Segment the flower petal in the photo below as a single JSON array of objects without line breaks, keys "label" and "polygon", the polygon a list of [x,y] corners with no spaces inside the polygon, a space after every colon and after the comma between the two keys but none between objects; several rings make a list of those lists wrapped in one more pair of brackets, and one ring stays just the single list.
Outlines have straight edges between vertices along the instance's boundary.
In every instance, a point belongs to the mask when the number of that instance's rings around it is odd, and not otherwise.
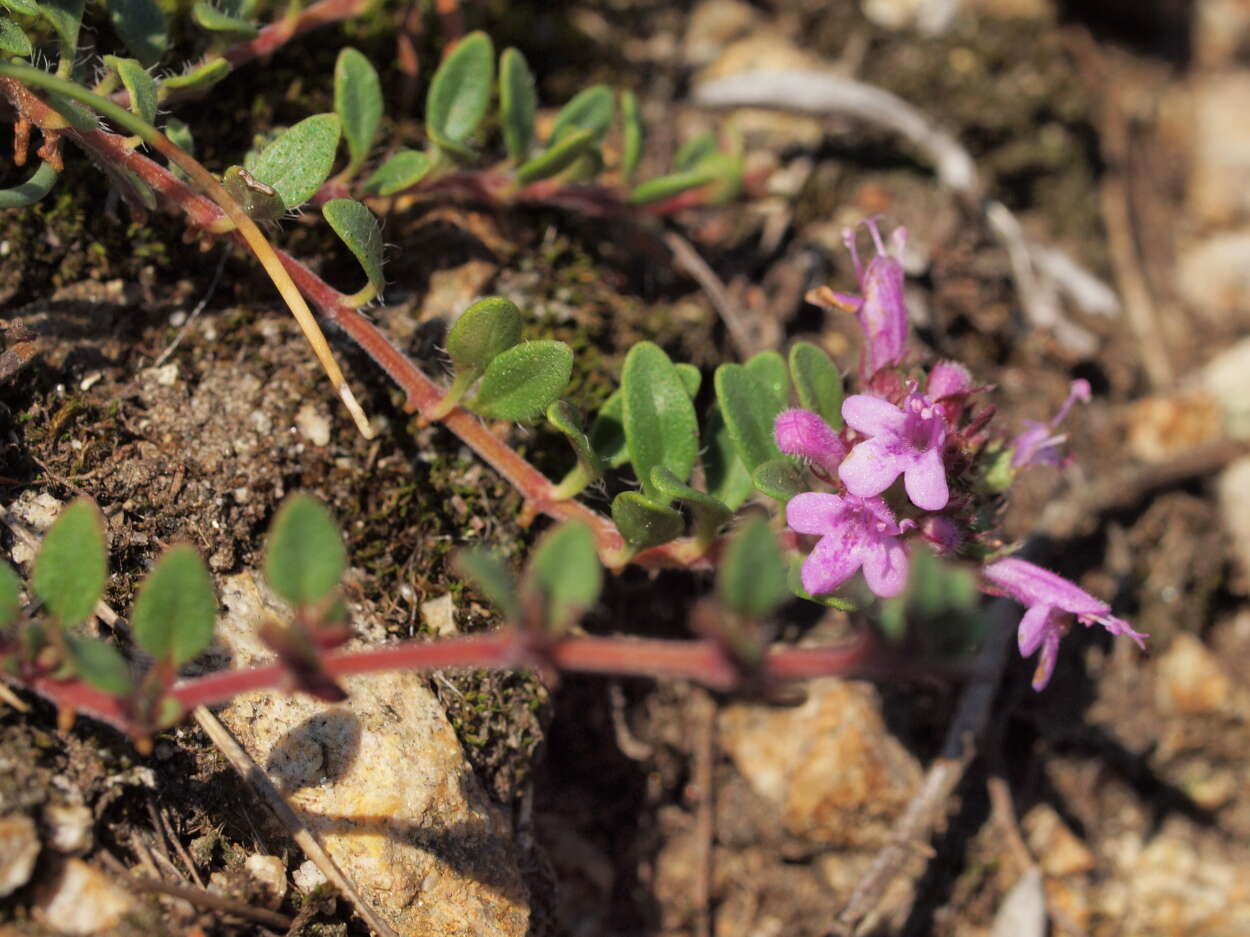
[{"label": "flower petal", "polygon": [[786,509],[786,518],[788,526],[797,533],[826,535],[839,526],[847,507],[841,497],[826,493],[808,492],[799,494],[790,500]]},{"label": "flower petal", "polygon": [[1018,645],[1021,656],[1027,658],[1035,653],[1051,630],[1057,630],[1052,618],[1055,611],[1050,605],[1035,605],[1028,608],[1021,620],[1018,629]]},{"label": "flower petal", "polygon": [[982,568],[982,575],[994,585],[1024,605],[1050,605],[1081,616],[1088,616],[1094,619],[1109,615],[1110,607],[1062,577],[1037,565],[1010,556]]},{"label": "flower petal", "polygon": [[882,537],[865,548],[863,558],[863,570],[866,582],[874,594],[882,598],[890,598],[898,595],[906,588],[909,566],[907,552],[899,541],[893,537]]},{"label": "flower petal", "polygon": [[865,498],[875,496],[886,490],[908,464],[906,457],[900,458],[899,453],[884,440],[873,438],[858,443],[841,463],[838,469],[838,475],[851,494]]},{"label": "flower petal", "polygon": [[845,422],[854,429],[868,436],[895,435],[902,433],[905,427],[906,417],[902,409],[878,397],[865,394],[848,396],[843,402],[842,413]]},{"label": "flower petal", "polygon": [[834,534],[822,538],[804,562],[801,572],[801,579],[804,589],[813,596],[832,592],[853,575],[862,563],[863,531],[858,525],[845,524]]},{"label": "flower petal", "polygon": [[924,510],[936,511],[945,507],[949,499],[949,492],[940,449],[932,448],[923,453],[920,458],[907,468],[904,475],[905,488],[909,497],[914,504]]},{"label": "flower petal", "polygon": [[1057,660],[1057,656],[1061,635],[1059,631],[1055,630],[1047,634],[1044,639],[1032,682],[1033,689],[1039,692],[1045,689],[1053,675]]}]

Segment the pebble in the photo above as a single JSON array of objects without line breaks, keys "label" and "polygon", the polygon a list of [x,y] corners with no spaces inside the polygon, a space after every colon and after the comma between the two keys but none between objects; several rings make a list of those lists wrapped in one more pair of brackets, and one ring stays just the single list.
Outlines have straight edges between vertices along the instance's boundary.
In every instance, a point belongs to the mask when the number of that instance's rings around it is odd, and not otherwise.
[{"label": "pebble", "polygon": [[1190,209],[1198,220],[1209,225],[1222,225],[1250,215],[1250,106],[1250,69],[1210,72],[1198,78],[1193,89],[1192,161],[1189,182]]},{"label": "pebble", "polygon": [[1064,877],[1091,871],[1095,865],[1095,857],[1088,847],[1069,828],[1055,809],[1048,804],[1039,804],[1028,811],[1021,822],[1021,827],[1031,851],[1036,858],[1042,870],[1047,876]]},{"label": "pebble", "polygon": [[[1178,260],[1176,278],[1179,295],[1187,305],[1208,320],[1216,322],[1242,321],[1250,307],[1250,228],[1240,227],[1214,234],[1184,248]],[[1250,185],[1250,169],[1248,169],[1246,185]]]},{"label": "pebble", "polygon": [[247,873],[265,889],[270,907],[277,907],[285,896],[287,889],[286,866],[282,859],[276,856],[259,854],[247,856],[244,865]]},{"label": "pebble", "polygon": [[443,637],[455,635],[459,633],[455,618],[455,607],[454,598],[451,593],[447,593],[442,596],[422,603],[420,607],[422,621],[433,633]]},{"label": "pebble", "polygon": [[39,894],[33,907],[36,918],[49,927],[71,937],[86,937],[117,927],[123,916],[135,908],[134,897],[102,873],[80,859],[70,857],[40,885]]},{"label": "pebble", "polygon": [[40,843],[34,822],[25,814],[15,813],[0,817],[0,898],[7,896],[25,885],[29,880],[40,849]]},{"label": "pebble", "polygon": [[295,417],[295,425],[300,434],[315,446],[324,447],[329,443],[331,436],[331,424],[329,416],[323,407],[312,403],[305,403],[300,407]]},{"label": "pebble", "polygon": [[50,847],[64,854],[83,854],[90,850],[93,840],[93,828],[94,820],[91,810],[83,804],[48,804],[43,811],[43,821],[47,836],[47,842]]},{"label": "pebble", "polygon": [[1221,712],[1229,709],[1233,698],[1231,679],[1218,659],[1200,639],[1186,631],[1177,634],[1164,654],[1159,658],[1156,669],[1156,698],[1161,711],[1187,715],[1197,715]]}]

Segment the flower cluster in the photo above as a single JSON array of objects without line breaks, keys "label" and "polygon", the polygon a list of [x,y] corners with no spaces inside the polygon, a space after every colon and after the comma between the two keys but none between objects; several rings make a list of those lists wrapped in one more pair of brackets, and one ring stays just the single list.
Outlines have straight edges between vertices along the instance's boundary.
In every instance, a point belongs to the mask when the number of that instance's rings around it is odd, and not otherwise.
[{"label": "flower cluster", "polygon": [[[900,227],[893,234],[894,257],[889,254],[873,221],[866,222],[878,251],[865,270],[856,252],[854,231],[844,232],[863,296],[848,296],[823,288],[808,295],[814,303],[854,313],[865,335],[859,370],[863,392],[846,397],[840,410],[845,427],[834,428],[813,410],[789,409],[777,416],[774,429],[779,450],[800,460],[834,492],[812,491],[794,496],[787,505],[787,523],[793,531],[819,538],[800,570],[803,588],[813,595],[831,594],[861,570],[871,592],[884,599],[900,595],[907,586],[910,550],[920,543],[941,554],[983,557],[993,546],[977,540],[988,533],[985,522],[1002,506],[994,467],[1009,466],[1007,478],[1028,464],[1060,465],[1060,446],[1066,438],[1055,431],[1075,402],[1090,399],[1089,382],[1074,380],[1068,399],[1051,421],[1031,421],[1012,439],[993,435],[991,406],[976,409],[970,372],[957,362],[939,361],[928,370],[906,369],[908,324],[900,259],[907,235]],[[1073,618],[1086,625],[1101,623],[1111,634],[1128,636],[1141,644],[1144,637],[1110,612],[1110,607],[1054,573],[1019,559],[1006,557],[981,569],[985,591],[1010,596],[1028,607],[1018,631],[1020,652],[1027,657],[1041,650],[1033,687],[1043,689],[1053,673],[1059,642]]]}]

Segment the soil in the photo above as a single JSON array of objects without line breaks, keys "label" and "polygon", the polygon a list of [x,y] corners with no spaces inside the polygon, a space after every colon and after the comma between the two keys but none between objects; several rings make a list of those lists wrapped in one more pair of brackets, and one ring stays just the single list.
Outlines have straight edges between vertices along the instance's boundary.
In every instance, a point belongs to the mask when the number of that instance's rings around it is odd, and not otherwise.
[{"label": "soil", "polygon": [[[450,568],[453,550],[481,542],[519,563],[539,531],[519,526],[520,497],[445,429],[417,427],[386,378],[340,336],[330,336],[380,433],[364,441],[331,396],[298,331],[247,258],[221,256],[184,240],[178,219],[99,203],[100,175],[73,153],[64,181],[48,204],[0,217],[0,341],[0,495],[5,501],[91,496],[109,519],[112,606],[129,609],[136,585],[165,544],[191,541],[220,575],[256,567],[266,527],[286,493],[311,491],[340,518],[353,564],[348,588],[373,604],[391,638],[424,634],[422,603],[452,593],[462,633],[497,627],[493,611]],[[1011,661],[986,748],[956,792],[924,873],[872,933],[985,935],[1023,870],[991,808],[987,780],[1005,779],[1029,850],[1043,867],[1054,934],[1235,934],[1246,913],[1250,797],[1243,757],[1250,739],[1240,688],[1250,682],[1250,627],[1245,588],[1208,479],[1195,478],[1097,518],[1053,551],[1056,568],[1104,597],[1151,636],[1149,655],[1085,632],[1069,641],[1050,689],[1033,695],[1026,662]],[[796,832],[726,753],[713,748],[711,907],[697,901],[705,781],[695,766],[721,701],[698,689],[663,681],[568,678],[552,691],[532,675],[467,672],[432,681],[485,788],[535,835],[532,933],[572,935],[699,934],[708,914],[715,935],[826,935],[869,855]],[[929,316],[918,338],[994,386],[1001,419],[1047,418],[1075,377],[1090,379],[1098,399],[1066,424],[1080,469],[1042,471],[1022,488],[1005,525],[1010,536],[1026,536],[1048,502],[1124,463],[1126,407],[1149,392],[1138,346],[1123,320],[1071,315],[1100,339],[1092,357],[1022,323],[1007,259],[980,222],[939,189],[916,157],[879,132],[830,124],[812,149],[756,131],[747,142],[753,156],[807,180],[792,200],[756,196],[676,220],[753,317],[781,343],[809,337],[852,363],[854,331],[799,300],[817,282],[849,290],[854,278],[836,237],[842,224],[873,213],[909,226],[926,262],[913,299]],[[1031,232],[1112,281],[1101,202],[1103,114],[1073,55],[1073,32],[1090,28],[1122,96],[1156,94],[1185,78],[1170,31],[1140,32],[1108,3],[1089,24],[1048,11],[1015,20],[983,2],[938,40],[874,26],[852,5],[783,0],[753,7],[760,23],[916,103],[969,147],[989,185]],[[672,266],[654,225],[533,209],[499,213],[453,204],[418,207],[387,219],[389,305],[374,311],[384,328],[435,374],[446,318],[483,292],[505,293],[532,314],[529,334],[563,338],[578,352],[571,398],[589,409],[603,402],[630,342],[649,337],[706,372],[735,352],[706,295]],[[142,852],[189,853],[199,872],[245,902],[262,900],[242,864],[253,853],[282,856],[291,872],[304,857],[194,726],[163,732],[149,757],[88,719],[63,732],[51,708],[29,697],[31,713],[0,707],[0,813],[86,803],[95,823],[89,863],[107,853],[131,867]],[[693,9],[648,3],[583,4],[466,6],[461,15],[536,62],[544,98],[557,101],[594,79],[636,89],[657,129],[643,174],[665,167],[680,134],[708,120],[681,104],[694,69],[681,52]],[[265,67],[231,76],[193,120],[198,152],[209,166],[236,160],[254,134],[329,106],[333,55],[346,41],[391,64],[395,31],[386,12],[291,43]],[[976,648],[963,644],[877,683],[889,730],[922,766],[936,755]],[[611,580],[587,629],[680,636],[705,577],[631,570]],[[1130,172],[1166,167],[1132,187],[1140,217],[1184,217],[1183,177],[1164,129],[1145,121]],[[124,933],[242,935],[264,930],[227,914],[151,899]],[[286,223],[281,242],[339,286],[360,277],[323,229],[307,220]],[[1228,699],[1190,706],[1177,688],[1185,652],[1217,667]],[[1169,343],[1172,367],[1184,375],[1233,339],[1218,322]],[[515,431],[514,442],[556,478],[570,462],[561,440],[541,430]],[[1137,232],[1151,283],[1170,283],[1171,232],[1154,225]],[[308,912],[302,933],[359,934],[366,928],[341,903]],[[31,885],[0,903],[0,924],[39,934],[26,909],[48,868],[40,864]],[[420,121],[388,117],[383,131],[399,143],[420,141]],[[422,64],[436,61],[440,31],[434,18],[421,38]],[[394,65],[382,74],[388,100],[404,88]]]}]

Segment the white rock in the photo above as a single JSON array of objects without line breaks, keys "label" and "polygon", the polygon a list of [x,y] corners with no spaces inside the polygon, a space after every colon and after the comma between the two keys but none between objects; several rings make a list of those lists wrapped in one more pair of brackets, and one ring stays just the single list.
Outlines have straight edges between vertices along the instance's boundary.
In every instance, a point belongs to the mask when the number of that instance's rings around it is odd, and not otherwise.
[{"label": "white rock", "polygon": [[280,904],[287,891],[286,864],[277,856],[255,854],[247,857],[244,866],[249,875],[265,888],[272,908]]},{"label": "white rock", "polygon": [[34,907],[36,917],[44,924],[71,937],[86,937],[116,927],[123,916],[135,907],[134,897],[103,874],[78,858],[66,859],[58,871],[42,886]]},{"label": "white rock", "polygon": [[451,636],[459,633],[455,618],[455,609],[454,598],[451,593],[447,593],[442,596],[422,603],[420,609],[423,622],[431,631],[440,636]]},{"label": "white rock", "polygon": [[295,425],[302,436],[316,446],[321,447],[325,446],[329,443],[331,436],[331,427],[330,418],[323,408],[311,403],[305,403],[298,411],[295,417]]},{"label": "white rock", "polygon": [[292,874],[292,881],[301,891],[307,893],[327,883],[328,879],[318,866],[312,860],[307,860]]},{"label": "white rock", "polygon": [[40,843],[34,822],[25,814],[15,813],[0,818],[0,898],[5,897],[23,886],[28,882],[40,849]]},{"label": "white rock", "polygon": [[[219,714],[348,876],[399,933],[455,937],[522,937],[529,926],[528,894],[520,874],[509,823],[490,804],[464,758],[458,740],[441,707],[418,674],[380,673],[342,680],[351,699],[333,706],[303,696],[268,691],[236,698]],[[279,604],[263,596],[250,574],[227,578],[220,591],[225,612],[217,639],[230,650],[236,666],[252,666],[272,659],[254,632],[259,621],[284,614]]]},{"label": "white rock", "polygon": [[1246,393],[1246,375],[1250,373],[1250,339],[1243,339],[1223,351],[1204,366],[1198,376],[1198,388],[1214,396],[1224,412],[1225,429],[1229,436],[1236,439],[1250,439],[1250,394]]},{"label": "white rock", "polygon": [[1193,145],[1189,195],[1192,210],[1199,219],[1210,224],[1224,224],[1250,214],[1250,105],[1250,69],[1207,73],[1196,82],[1193,94]]},{"label": "white rock", "polygon": [[91,810],[83,804],[49,804],[44,808],[43,815],[44,825],[47,831],[47,842],[50,847],[64,854],[82,854],[89,850],[93,841],[92,830],[94,820]]}]

